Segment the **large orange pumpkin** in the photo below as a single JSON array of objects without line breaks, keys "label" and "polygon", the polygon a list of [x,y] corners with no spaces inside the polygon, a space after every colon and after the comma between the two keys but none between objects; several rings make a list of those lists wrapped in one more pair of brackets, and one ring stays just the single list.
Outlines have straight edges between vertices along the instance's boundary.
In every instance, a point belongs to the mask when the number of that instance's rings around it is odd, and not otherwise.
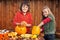
[{"label": "large orange pumpkin", "polygon": [[36,34],[39,35],[41,31],[40,29],[41,28],[37,26],[33,26],[32,30],[32,34]]},{"label": "large orange pumpkin", "polygon": [[26,31],[26,27],[24,26],[19,26],[17,25],[15,29],[15,30],[17,33],[18,34],[24,34],[28,31]]}]

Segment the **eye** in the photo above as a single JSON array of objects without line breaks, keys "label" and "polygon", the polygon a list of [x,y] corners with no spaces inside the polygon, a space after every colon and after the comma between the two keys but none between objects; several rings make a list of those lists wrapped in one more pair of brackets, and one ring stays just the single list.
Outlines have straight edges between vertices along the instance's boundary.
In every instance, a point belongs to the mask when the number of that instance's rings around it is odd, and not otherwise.
[{"label": "eye", "polygon": [[28,8],[27,6],[26,8]]},{"label": "eye", "polygon": [[47,13],[46,10],[45,13]]}]

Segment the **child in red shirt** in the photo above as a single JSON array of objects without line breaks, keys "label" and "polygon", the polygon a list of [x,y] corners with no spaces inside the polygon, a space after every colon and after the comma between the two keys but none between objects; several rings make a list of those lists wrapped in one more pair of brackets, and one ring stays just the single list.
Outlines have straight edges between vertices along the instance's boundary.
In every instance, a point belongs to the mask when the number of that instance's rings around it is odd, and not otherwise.
[{"label": "child in red shirt", "polygon": [[30,33],[30,28],[32,25],[32,21],[33,21],[31,13],[29,11],[29,5],[28,4],[24,2],[23,4],[22,2],[20,9],[22,11],[18,11],[15,16],[13,20],[13,24],[16,26],[17,25],[23,25],[25,22],[27,29],[27,33]]}]

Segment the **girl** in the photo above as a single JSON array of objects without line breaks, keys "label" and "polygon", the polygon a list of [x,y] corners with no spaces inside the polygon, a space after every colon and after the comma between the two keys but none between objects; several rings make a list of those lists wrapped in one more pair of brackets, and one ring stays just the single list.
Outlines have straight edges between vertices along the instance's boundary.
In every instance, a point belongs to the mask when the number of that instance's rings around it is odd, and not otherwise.
[{"label": "girl", "polygon": [[30,5],[25,2],[24,2],[21,4],[20,11],[17,12],[13,20],[13,24],[16,25],[22,25],[26,24],[27,29],[27,33],[30,33],[30,28],[32,25],[32,21],[33,21],[31,13],[29,11],[30,7],[28,6]]},{"label": "girl", "polygon": [[42,22],[37,26],[43,26],[44,27],[44,31],[45,37],[44,35],[45,40],[55,40],[55,30],[56,32],[55,27],[55,18],[50,9],[46,6],[46,7],[43,8],[42,15]]}]

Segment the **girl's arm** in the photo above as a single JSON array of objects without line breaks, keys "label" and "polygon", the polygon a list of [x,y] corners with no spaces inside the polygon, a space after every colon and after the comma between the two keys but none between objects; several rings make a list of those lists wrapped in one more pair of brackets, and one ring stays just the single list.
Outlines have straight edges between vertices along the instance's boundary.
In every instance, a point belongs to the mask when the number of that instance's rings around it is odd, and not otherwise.
[{"label": "girl's arm", "polygon": [[38,26],[41,26],[51,21],[51,18],[47,18],[43,20]]},{"label": "girl's arm", "polygon": [[20,25],[19,19],[20,20],[18,16],[19,16],[20,12],[18,11],[14,17],[13,21],[13,25],[16,25],[14,26],[19,25]]},{"label": "girl's arm", "polygon": [[37,26],[40,27],[45,24],[42,22]]}]

